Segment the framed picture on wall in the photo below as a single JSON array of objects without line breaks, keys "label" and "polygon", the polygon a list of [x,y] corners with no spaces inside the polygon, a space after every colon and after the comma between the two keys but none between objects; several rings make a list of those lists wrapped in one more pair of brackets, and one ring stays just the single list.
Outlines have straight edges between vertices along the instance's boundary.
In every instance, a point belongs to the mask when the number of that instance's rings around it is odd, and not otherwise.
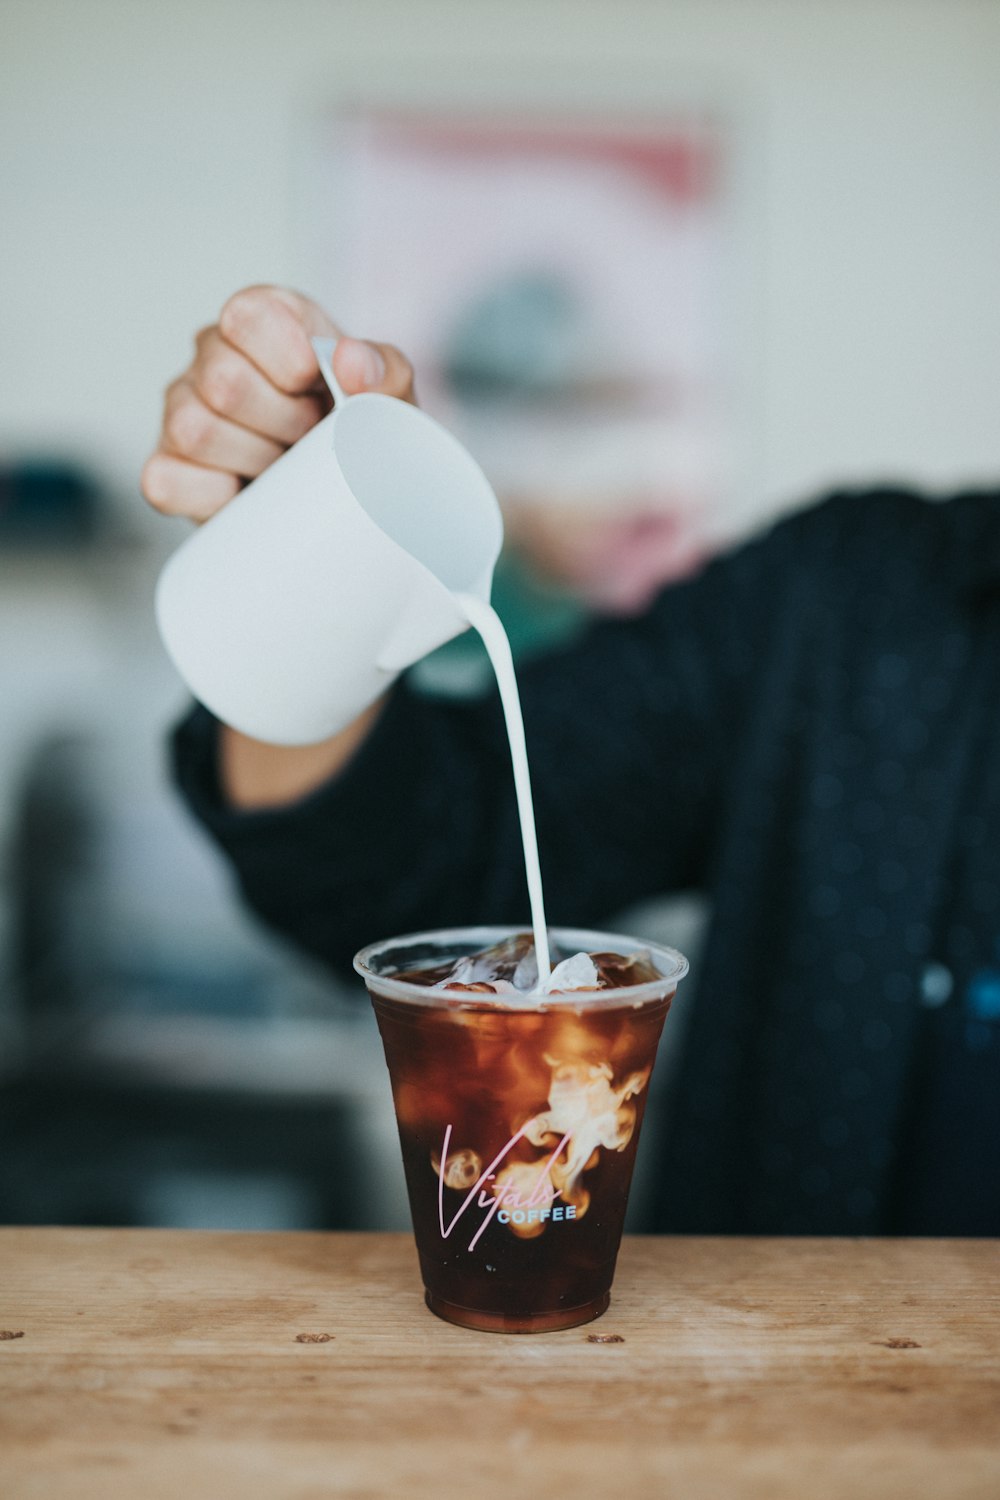
[{"label": "framed picture on wall", "polygon": [[661,584],[695,569],[721,530],[733,453],[733,388],[736,372],[729,318],[735,223],[727,130],[708,110],[685,107],[658,119],[626,120],[368,109],[336,114],[323,123],[306,227],[321,294],[346,328],[400,345],[414,361],[420,401],[467,442],[492,480],[503,505],[509,540],[538,574],[600,609],[623,612],[640,608]]}]

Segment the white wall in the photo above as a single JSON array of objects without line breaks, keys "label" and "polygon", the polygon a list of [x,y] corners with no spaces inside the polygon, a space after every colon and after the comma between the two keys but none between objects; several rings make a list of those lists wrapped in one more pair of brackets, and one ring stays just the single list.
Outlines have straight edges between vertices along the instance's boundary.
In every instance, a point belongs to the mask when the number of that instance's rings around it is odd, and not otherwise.
[{"label": "white wall", "polygon": [[8,0],[0,5],[0,456],[25,446],[85,447],[114,479],[129,489],[157,426],[158,390],[185,361],[191,331],[212,316],[230,289],[254,279],[308,283],[309,261],[295,229],[296,162],[316,110],[345,98],[447,101],[467,96],[537,105],[551,95],[579,105],[669,99],[688,82],[732,108],[742,127],[757,231],[754,280],[759,296],[744,345],[753,391],[754,458],[746,477],[748,498],[770,507],[836,477],[894,474],[947,485],[1000,472],[1000,6],[991,0],[408,0],[173,0],[167,5],[94,0]]}]

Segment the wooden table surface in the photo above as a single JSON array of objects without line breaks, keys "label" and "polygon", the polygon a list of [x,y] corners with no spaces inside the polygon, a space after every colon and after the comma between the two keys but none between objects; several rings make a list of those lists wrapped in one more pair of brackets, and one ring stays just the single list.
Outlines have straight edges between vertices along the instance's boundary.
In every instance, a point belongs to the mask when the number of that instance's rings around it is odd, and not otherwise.
[{"label": "wooden table surface", "polygon": [[0,1229],[0,1493],[5,1500],[263,1498],[547,1500],[551,1497],[819,1500],[832,1496],[996,1500],[1000,1497],[1000,1246],[997,1242],[632,1239],[624,1243],[610,1312],[585,1328],[528,1338],[473,1333],[439,1322],[422,1307],[413,1243],[404,1235],[244,1234],[134,1230]]}]

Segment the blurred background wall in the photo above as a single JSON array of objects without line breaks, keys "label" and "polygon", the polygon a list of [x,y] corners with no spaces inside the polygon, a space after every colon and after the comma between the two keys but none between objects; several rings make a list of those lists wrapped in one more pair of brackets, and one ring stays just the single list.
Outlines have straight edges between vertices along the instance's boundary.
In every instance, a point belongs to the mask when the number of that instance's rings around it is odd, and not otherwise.
[{"label": "blurred background wall", "polygon": [[896,472],[942,482],[995,472],[998,453],[997,393],[1000,122],[1000,7],[992,0],[451,0],[295,0],[175,0],[169,7],[96,1],[4,0],[0,96],[3,308],[0,440],[7,450],[35,442],[86,451],[131,495],[138,465],[156,430],[156,391],[187,358],[190,335],[239,284],[264,278],[308,286],[313,260],[296,236],[300,152],[312,114],[341,100],[494,100],[517,109],[555,99],[600,107],[671,96],[694,83],[732,105],[744,127],[759,269],[752,341],[757,459],[746,486],[760,504],[786,503],[834,476]]},{"label": "blurred background wall", "polygon": [[[168,7],[103,0],[0,0],[0,470],[45,489],[47,466],[64,464],[91,498],[88,524],[0,542],[0,1216],[188,1222],[390,1222],[401,1213],[382,1081],[368,1018],[245,922],[214,859],[171,800],[163,768],[163,733],[185,700],[154,639],[149,601],[157,566],[185,529],[145,513],[136,475],[157,434],[160,389],[187,361],[191,336],[238,286],[255,280],[327,286],[329,270],[309,233],[316,123],[343,105],[612,113],[698,100],[724,112],[731,128],[745,260],[736,310],[744,443],[734,486],[734,534],[844,479],[903,478],[938,490],[995,478],[1000,468],[1000,5],[994,0],[358,0],[176,0]],[[331,1202],[323,1152],[349,1135],[367,1157],[359,1182]]]}]

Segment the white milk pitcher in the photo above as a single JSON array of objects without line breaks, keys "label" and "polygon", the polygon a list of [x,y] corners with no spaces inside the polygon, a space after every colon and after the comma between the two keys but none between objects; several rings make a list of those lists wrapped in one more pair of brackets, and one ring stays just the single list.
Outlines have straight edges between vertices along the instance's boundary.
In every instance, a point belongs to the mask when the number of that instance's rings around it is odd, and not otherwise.
[{"label": "white milk pitcher", "polygon": [[371,392],[345,398],[332,373],[334,339],[312,341],[336,405],[332,412],[186,541],[168,561],[158,581],[155,610],[166,650],[193,694],[221,720],[256,739],[287,745],[312,743],[339,732],[380,695],[402,670],[467,628],[470,620],[454,596],[467,592],[488,603],[503,531],[498,503],[485,475],[463,446],[428,415],[400,400]]}]

